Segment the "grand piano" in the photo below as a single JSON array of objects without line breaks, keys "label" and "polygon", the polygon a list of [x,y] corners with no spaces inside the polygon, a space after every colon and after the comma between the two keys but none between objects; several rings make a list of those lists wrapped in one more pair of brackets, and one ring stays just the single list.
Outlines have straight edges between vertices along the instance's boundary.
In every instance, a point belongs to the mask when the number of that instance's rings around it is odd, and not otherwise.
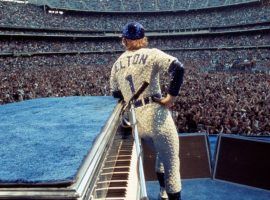
[{"label": "grand piano", "polygon": [[[52,199],[57,200],[72,199],[76,200],[87,199],[140,199],[140,187],[137,169],[137,156],[133,137],[129,129],[125,130],[120,127],[119,115],[123,106],[117,103],[109,97],[99,97],[99,99],[95,99],[94,112],[88,115],[97,115],[104,104],[96,102],[103,102],[102,98],[107,98],[106,102],[111,101],[109,117],[106,120],[105,124],[101,125],[100,131],[93,142],[89,147],[89,151],[84,156],[76,174],[72,178],[67,180],[43,181],[11,181],[4,182],[1,177],[0,188],[0,199]],[[86,110],[91,102],[91,98],[98,98],[96,97],[85,97],[81,100],[82,97],[71,97],[67,98],[59,98],[52,100],[48,99],[34,100],[2,106],[0,113],[1,117],[6,116],[6,118],[1,120],[0,127],[0,132],[5,131],[3,124],[9,122],[4,119],[19,112],[22,120],[26,117],[24,111],[31,109],[34,114],[50,108],[54,114],[55,110],[63,105],[63,110],[58,113],[65,112],[65,106],[74,108],[74,113],[79,118],[85,106]],[[76,105],[80,111],[76,113]]]}]

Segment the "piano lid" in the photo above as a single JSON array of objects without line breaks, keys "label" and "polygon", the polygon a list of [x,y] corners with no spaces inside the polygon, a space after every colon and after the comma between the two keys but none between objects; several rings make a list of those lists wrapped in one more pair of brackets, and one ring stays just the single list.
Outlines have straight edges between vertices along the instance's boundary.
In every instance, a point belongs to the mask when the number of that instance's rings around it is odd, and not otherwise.
[{"label": "piano lid", "polygon": [[37,187],[41,186],[46,187],[65,187],[74,183],[76,178],[77,173],[85,158],[90,150],[95,139],[101,131],[104,125],[113,111],[117,103],[112,97],[69,97],[65,98],[47,98],[31,100],[17,103],[9,104],[1,106],[0,113],[0,158],[1,162],[0,169],[0,187]]}]

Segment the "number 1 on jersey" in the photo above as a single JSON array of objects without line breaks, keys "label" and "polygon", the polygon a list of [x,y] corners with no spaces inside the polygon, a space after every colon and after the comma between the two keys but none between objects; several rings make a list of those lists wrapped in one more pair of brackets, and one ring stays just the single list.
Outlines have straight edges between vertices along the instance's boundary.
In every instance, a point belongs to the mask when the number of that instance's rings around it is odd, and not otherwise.
[{"label": "number 1 on jersey", "polygon": [[135,87],[133,81],[132,75],[128,75],[127,77],[126,75],[126,79],[129,83],[130,88],[133,95],[135,92]]}]

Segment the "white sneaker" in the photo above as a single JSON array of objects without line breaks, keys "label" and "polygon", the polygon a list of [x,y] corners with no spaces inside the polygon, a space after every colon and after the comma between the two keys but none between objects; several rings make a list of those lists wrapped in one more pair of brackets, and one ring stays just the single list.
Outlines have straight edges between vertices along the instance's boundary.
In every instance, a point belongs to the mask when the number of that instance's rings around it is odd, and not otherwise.
[{"label": "white sneaker", "polygon": [[168,196],[166,191],[164,187],[160,187],[160,192],[159,193],[158,200],[168,200]]}]

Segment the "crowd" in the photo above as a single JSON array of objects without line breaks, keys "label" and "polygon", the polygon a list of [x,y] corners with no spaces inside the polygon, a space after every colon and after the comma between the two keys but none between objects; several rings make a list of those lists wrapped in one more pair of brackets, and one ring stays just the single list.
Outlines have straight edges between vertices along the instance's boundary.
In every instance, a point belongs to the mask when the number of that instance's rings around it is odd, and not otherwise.
[{"label": "crowd", "polygon": [[[214,58],[222,58],[220,62],[223,60],[231,60],[239,58],[246,59],[252,58],[257,60],[261,59],[266,69],[270,69],[269,53],[269,49],[254,50],[186,51],[173,51],[169,53],[177,57],[184,62],[186,69],[185,81],[181,90],[181,93],[176,102],[172,112],[177,124],[179,132],[237,133],[246,134],[270,134],[270,96],[269,92],[270,86],[270,73],[254,73],[240,72],[236,73],[220,72],[210,72],[201,70],[210,65]],[[57,96],[96,95],[110,95],[109,90],[109,78],[111,66],[120,54],[75,54],[77,55],[18,57],[12,57],[0,58],[0,104],[2,104],[36,98]],[[166,91],[166,85],[163,83],[163,90]],[[255,64],[260,65],[260,62]]]},{"label": "crowd", "polygon": [[69,38],[65,40],[61,39],[57,40],[40,40],[24,39],[0,40],[0,54],[3,53],[29,52],[71,52],[94,51],[102,51],[107,49],[108,50],[114,51],[119,50],[123,50],[122,46],[121,46],[120,42],[116,42],[114,38],[114,40],[104,40],[100,39],[96,40],[86,40],[82,41],[78,40],[70,40],[70,38]]},{"label": "crowd", "polygon": [[[57,40],[40,40],[20,39],[16,40],[14,39],[10,41],[7,40],[3,41],[0,40],[0,54],[2,53],[13,52],[70,52],[75,51],[73,52],[92,51],[102,51],[107,49],[112,51],[123,50],[123,49],[120,43],[115,41],[115,39],[107,40],[97,39],[99,40],[86,40],[82,41],[78,40],[70,40],[70,38],[69,38],[65,40],[61,39]],[[120,41],[120,39],[116,40]]]},{"label": "crowd", "polygon": [[[16,53],[39,52],[72,52],[95,51],[102,51],[106,50],[115,51],[123,51],[123,48],[118,38],[96,39],[87,39],[78,38],[78,40],[70,40],[70,38],[57,40],[53,39],[43,39],[35,40],[31,39],[17,38],[19,39],[5,40],[0,40],[0,53]],[[246,47],[255,46],[259,47],[261,46],[270,45],[270,38],[269,31],[265,32],[260,32],[249,34],[243,34],[233,35],[229,34],[225,35],[210,35],[212,34],[199,36],[187,35],[183,35],[171,37],[149,37],[150,46],[159,48],[164,49],[166,46],[170,49],[179,49],[201,48],[199,49],[208,48],[221,48]]]},{"label": "crowd", "polygon": [[16,56],[4,57],[0,57],[0,70],[2,71],[8,69],[14,69],[18,68],[21,70],[35,70],[35,67],[48,67],[52,69],[55,68],[59,68],[67,66],[73,68],[71,67],[82,66],[88,66],[101,67],[108,66],[111,60],[115,59],[115,54],[105,53],[107,54],[100,52],[102,53],[80,54],[55,54],[49,55],[27,56]]},{"label": "crowd", "polygon": [[222,27],[220,26],[218,27],[214,27],[207,29],[211,32],[215,32],[232,31],[246,30],[257,29],[269,29],[270,27],[270,20],[269,22],[263,23],[245,24],[247,25],[241,26],[230,26],[232,27],[226,26]]},{"label": "crowd", "polygon": [[226,35],[227,34],[211,35],[213,34],[197,36],[199,35],[182,35],[177,37],[163,38],[162,37],[158,38],[150,38],[150,42],[153,46],[161,48],[165,46],[167,46],[171,48],[212,48],[219,47],[217,48],[228,47],[253,46],[261,46],[265,45],[270,44],[270,37],[269,33],[265,32],[266,33],[256,32],[258,33],[248,34],[242,34],[234,35],[230,34]]},{"label": "crowd", "polygon": [[144,11],[167,10],[175,10],[192,9],[219,6],[229,5],[239,3],[246,3],[252,0],[207,0],[209,1],[201,0],[157,0],[159,1],[153,0],[143,0],[139,1],[129,0],[95,0],[97,1],[90,0],[76,1],[70,0],[66,0],[58,2],[58,1],[47,0],[46,3],[54,7],[58,8],[86,10],[94,10],[98,9],[100,11]]},{"label": "crowd", "polygon": [[66,30],[60,31],[56,29],[56,30],[51,29],[47,30],[36,29],[35,28],[31,30],[32,29],[14,29],[12,30],[5,27],[0,27],[0,33],[3,34],[9,35],[10,34],[24,35],[27,34],[35,35],[46,36],[57,35],[74,37],[85,36],[101,36],[105,35],[105,32],[103,31],[82,31]]},{"label": "crowd", "polygon": [[211,134],[224,133],[238,133],[250,135],[252,134],[261,135],[270,135],[270,95],[269,91],[270,87],[270,74],[258,74],[242,72],[232,73],[221,72],[213,73],[204,73],[198,72],[198,69],[193,62],[187,68],[186,80],[176,104],[174,106],[173,111],[179,132],[207,132]]},{"label": "crowd", "polygon": [[252,49],[234,49],[206,50],[199,50],[201,49],[185,51],[187,50],[178,51],[174,51],[170,52],[171,54],[181,58],[187,62],[196,63],[197,67],[203,72],[210,71],[218,65],[225,66],[231,66],[233,63],[238,62],[255,61],[255,71],[270,73],[270,58],[269,49]]},{"label": "crowd", "polygon": [[0,6],[0,26],[19,26],[37,28],[57,28],[77,30],[92,30],[119,31],[123,25],[130,21],[137,21],[143,24],[147,30],[171,30],[205,28],[216,26],[225,26],[264,22],[270,22],[270,5],[263,3],[267,0],[264,0],[255,5],[246,5],[242,7],[232,7],[229,9],[223,9],[199,10],[176,12],[168,12],[160,14],[158,18],[153,13],[144,13],[146,14],[134,13],[125,14],[117,13],[74,13],[64,12],[64,14],[57,14],[49,13],[41,7],[29,4],[17,4],[9,2],[2,2]]},{"label": "crowd", "polygon": [[[81,36],[85,37],[86,36],[105,36],[106,34],[115,35],[119,35],[121,31],[111,30],[76,30],[56,28],[52,29],[53,28],[15,28],[3,26],[2,28],[0,25],[0,33],[8,35],[14,34],[19,35],[26,35],[30,34],[32,35],[49,36],[53,35],[54,36],[66,36],[80,38]],[[147,33],[153,32],[159,34],[157,33],[162,33],[177,34],[175,33],[184,34],[191,33],[197,32],[195,33],[206,32],[212,33],[219,32],[237,32],[245,30],[257,30],[270,29],[270,21],[265,21],[267,22],[263,22],[239,25],[227,26],[207,27],[187,28],[179,29],[175,29],[172,26],[170,29],[148,30],[147,29]]]},{"label": "crowd", "polygon": [[78,55],[50,56],[20,57],[16,57],[0,58],[0,78],[1,82],[0,87],[0,104],[9,103],[28,99],[55,96],[64,96],[89,95],[93,96],[102,95],[109,95],[108,84],[109,71],[108,65],[114,61],[117,55],[101,54],[82,55]]},{"label": "crowd", "polygon": [[[258,51],[254,50],[239,50],[233,51],[227,50],[213,51],[198,51],[184,52],[180,54],[174,51],[172,54],[183,60],[186,66],[186,80],[182,88],[181,93],[173,109],[173,114],[177,124],[179,132],[196,132],[221,133],[238,133],[250,135],[252,134],[261,135],[270,135],[270,93],[268,92],[270,88],[270,65],[269,50],[260,50]],[[226,64],[238,59],[242,60],[258,60],[255,67],[265,69],[264,73],[236,72],[232,73],[224,72],[217,72],[213,71],[210,73],[204,69],[210,67],[215,59],[220,63]]]}]

